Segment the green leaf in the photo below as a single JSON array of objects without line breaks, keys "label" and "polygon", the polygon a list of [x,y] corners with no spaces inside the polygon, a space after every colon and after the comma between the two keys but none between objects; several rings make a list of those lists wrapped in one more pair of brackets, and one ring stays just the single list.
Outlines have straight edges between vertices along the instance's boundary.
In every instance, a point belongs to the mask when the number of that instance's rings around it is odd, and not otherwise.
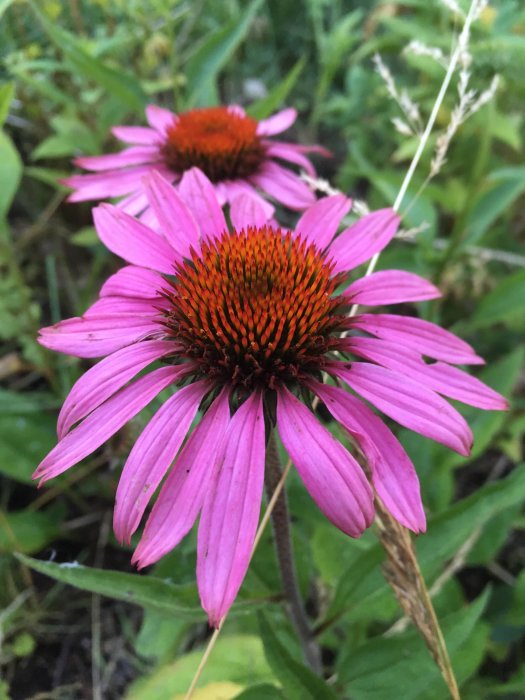
[{"label": "green leaf", "polygon": [[193,584],[177,585],[165,580],[157,579],[151,576],[144,576],[116,571],[98,569],[84,566],[74,562],[61,564],[36,560],[20,555],[21,561],[33,569],[54,579],[78,588],[160,611],[191,619],[203,619],[203,613],[198,601],[196,589]]},{"label": "green leaf", "polygon": [[9,137],[2,131],[0,131],[0,221],[6,217],[19,184],[22,172],[22,163],[17,151]]},{"label": "green leaf", "polygon": [[471,245],[480,242],[484,235],[498,217],[508,211],[511,205],[525,190],[525,167],[521,166],[507,168],[492,172],[488,179],[488,189],[481,194],[474,203],[466,224],[467,234],[463,241],[463,246]]},{"label": "green leaf", "polygon": [[279,640],[262,612],[258,616],[261,635],[264,645],[264,651],[268,662],[276,676],[282,684],[284,692],[286,698],[292,700],[308,700],[336,700],[336,695],[328,685],[308,668],[293,658],[288,650]]},{"label": "green leaf", "polygon": [[79,46],[78,38],[68,32],[47,19],[34,2],[30,3],[44,29],[57,48],[62,51],[74,73],[78,73],[102,87],[108,94],[116,96],[131,109],[142,111],[147,103],[147,98],[140,85],[133,77],[122,70],[117,70],[109,67],[101,61],[88,53]]},{"label": "green leaf", "polygon": [[7,117],[14,93],[14,83],[6,83],[0,86],[0,127],[2,127]]},{"label": "green leaf", "polygon": [[281,106],[295,85],[305,66],[305,58],[301,57],[281,82],[278,83],[265,97],[250,105],[247,111],[253,118],[260,120],[267,117]]},{"label": "green leaf", "polygon": [[191,56],[186,65],[186,76],[190,91],[189,106],[206,106],[218,103],[217,80],[219,73],[230,59],[248,32],[252,20],[262,4],[264,0],[253,0],[239,17],[233,19],[217,31],[211,33],[210,37],[203,42]]},{"label": "green leaf", "polygon": [[47,511],[29,512],[31,511],[5,512],[0,509],[0,553],[10,553],[14,552],[31,553],[39,551],[56,538],[59,532],[62,518],[62,509],[53,508]]},{"label": "green leaf", "polygon": [[15,0],[0,0],[0,20],[5,12],[14,1]]},{"label": "green leaf", "polygon": [[284,696],[279,689],[272,685],[266,683],[264,684],[258,684],[244,690],[239,694],[235,696],[234,700],[284,700]]},{"label": "green leaf", "polygon": [[[446,695],[446,689],[438,670],[422,640],[416,631],[412,630],[406,633],[390,637],[373,639],[356,649],[342,653],[338,661],[339,675],[342,681],[348,683],[353,700],[389,700],[393,697],[401,697],[405,700],[442,700]],[[486,589],[484,593],[471,605],[445,617],[440,623],[451,659],[460,648],[462,656],[468,652],[470,639],[476,624],[487,604],[490,589]],[[477,637],[474,642],[478,651]]]},{"label": "green leaf", "polygon": [[522,320],[525,316],[525,270],[521,270],[504,278],[493,291],[486,295],[476,309],[475,313],[467,322],[468,327],[476,328],[488,326],[503,321],[509,321],[515,318]]},{"label": "green leaf", "polygon": [[[229,681],[243,686],[258,682],[265,683],[273,681],[273,675],[265,659],[261,640],[252,635],[229,635],[223,634],[218,640],[200,678],[198,686],[205,697],[204,690],[212,683],[220,681]],[[203,649],[198,649],[179,658],[174,662],[157,670],[150,676],[134,683],[126,696],[126,700],[174,700],[180,694],[183,699],[202,658]],[[209,699],[221,697],[218,693],[214,696],[210,694]]]},{"label": "green leaf", "polygon": [[[0,413],[0,472],[19,482],[33,484],[31,476],[38,464],[52,448],[56,442],[56,421],[54,416],[43,414],[39,412],[26,412],[22,410],[18,413]],[[14,403],[14,408],[23,409],[24,399],[21,394]],[[30,407],[26,403],[26,408]]]}]

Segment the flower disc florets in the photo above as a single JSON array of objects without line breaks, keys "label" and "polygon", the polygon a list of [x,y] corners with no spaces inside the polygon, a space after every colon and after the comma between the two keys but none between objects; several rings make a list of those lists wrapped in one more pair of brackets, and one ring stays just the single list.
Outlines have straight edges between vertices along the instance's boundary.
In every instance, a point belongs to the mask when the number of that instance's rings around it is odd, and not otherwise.
[{"label": "flower disc florets", "polygon": [[193,253],[192,260],[178,265],[177,279],[165,293],[170,302],[163,321],[171,334],[183,348],[181,353],[197,363],[202,374],[220,384],[239,385],[247,389],[276,387],[292,383],[308,376],[318,376],[324,365],[326,353],[336,348],[339,340],[334,334],[343,329],[345,305],[340,298],[331,298],[342,278],[331,274],[332,266],[314,245],[309,245],[299,237],[268,226],[251,227],[203,244],[200,253]]},{"label": "flower disc florets", "polygon": [[176,172],[183,172],[192,167],[199,167],[212,182],[245,178],[255,173],[265,157],[265,149],[257,133],[257,122],[249,117],[223,107],[190,110],[180,115],[166,131],[166,142],[161,149],[168,167]]}]

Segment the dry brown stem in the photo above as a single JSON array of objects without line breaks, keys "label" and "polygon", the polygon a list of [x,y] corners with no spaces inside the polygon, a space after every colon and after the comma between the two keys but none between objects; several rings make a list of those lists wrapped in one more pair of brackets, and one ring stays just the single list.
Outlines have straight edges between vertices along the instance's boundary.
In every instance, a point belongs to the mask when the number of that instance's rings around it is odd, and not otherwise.
[{"label": "dry brown stem", "polygon": [[446,646],[432,603],[430,595],[420,570],[410,533],[390,515],[377,498],[376,507],[376,516],[379,538],[387,554],[387,560],[383,567],[383,572],[387,581],[392,588],[403,611],[412,621],[423,639],[442,675],[453,699],[460,700],[459,691]]}]

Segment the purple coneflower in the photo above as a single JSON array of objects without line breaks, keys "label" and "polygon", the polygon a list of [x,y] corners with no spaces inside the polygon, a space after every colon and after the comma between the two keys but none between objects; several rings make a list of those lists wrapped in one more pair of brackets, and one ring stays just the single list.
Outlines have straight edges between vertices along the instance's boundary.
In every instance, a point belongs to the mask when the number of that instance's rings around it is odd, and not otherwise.
[{"label": "purple coneflower", "polygon": [[[75,190],[69,197],[69,202],[123,197],[118,206],[132,215],[140,214],[149,206],[142,182],[144,176],[153,171],[159,172],[172,183],[178,183],[185,172],[193,167],[201,169],[213,184],[220,203],[230,202],[241,193],[250,192],[254,198],[258,198],[257,189],[293,210],[302,210],[316,202],[313,193],[295,172],[278,161],[284,161],[298,166],[314,177],[315,170],[305,154],[312,152],[329,155],[326,150],[318,146],[303,146],[268,138],[286,130],[294,123],[297,114],[295,109],[289,108],[259,122],[248,116],[240,106],[216,107],[192,110],[178,115],[150,104],[145,112],[150,127],[118,126],[113,129],[113,135],[132,146],[118,153],[76,159],[75,164],[95,174],[74,175],[63,182]],[[259,202],[270,216],[274,209],[261,198]]]},{"label": "purple coneflower", "polygon": [[[426,280],[408,272],[389,270],[349,282],[348,273],[382,249],[394,237],[399,219],[390,208],[371,213],[336,236],[337,229],[352,202],[341,194],[320,200],[302,215],[294,232],[271,226],[258,202],[243,194],[232,201],[230,212],[233,229],[229,231],[213,186],[199,170],[188,170],[177,192],[156,172],[143,185],[160,230],[156,232],[112,205],[100,205],[94,212],[96,228],[106,246],[129,263],[104,283],[99,298],[82,318],[71,318],[41,331],[41,341],[46,347],[81,357],[107,356],[78,379],[62,407],[58,422],[59,442],[34,472],[42,482],[63,472],[95,450],[166,388],[174,390],[137,439],[123,469],[116,496],[114,527],[118,540],[130,542],[152,496],[167,474],[133,558],[140,567],[153,563],[177,545],[200,515],[196,576],[202,603],[212,624],[218,625],[234,600],[247,570],[259,517],[263,487],[267,433],[275,427],[306,488],[323,513],[345,533],[357,537],[372,523],[374,490],[395,518],[415,532],[425,531],[425,520],[417,475],[405,451],[385,424],[356,394],[399,423],[467,456],[473,435],[463,417],[442,398],[441,394],[485,409],[504,409],[506,402],[499,394],[451,364],[482,364],[470,345],[430,322],[396,315],[362,313],[350,319],[347,313],[352,304],[374,306],[436,298],[440,292]],[[311,406],[316,396],[356,442],[370,465],[371,486],[360,464],[316,417]],[[135,378],[159,359],[163,365]],[[191,426],[199,411],[200,419],[190,435]],[[438,362],[427,363],[423,355]]]}]

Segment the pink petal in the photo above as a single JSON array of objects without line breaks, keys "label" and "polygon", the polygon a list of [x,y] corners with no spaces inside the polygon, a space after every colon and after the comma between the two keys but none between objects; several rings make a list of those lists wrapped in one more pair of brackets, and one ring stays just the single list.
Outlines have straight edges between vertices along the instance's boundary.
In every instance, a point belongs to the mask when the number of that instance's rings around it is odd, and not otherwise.
[{"label": "pink petal", "polygon": [[149,422],[136,441],[125,464],[117,489],[113,523],[115,535],[119,541],[129,543],[133,534],[137,528],[149,501],[175,458],[197,412],[200,402],[210,388],[209,382],[202,380],[180,389],[164,403]]},{"label": "pink petal", "polygon": [[138,343],[121,349],[102,360],[86,372],[76,381],[64,402],[58,417],[57,430],[60,441],[74,424],[85,417],[124,386],[130,380],[151,363],[160,358],[176,351],[177,347],[173,341],[152,340]]},{"label": "pink petal", "polygon": [[391,240],[398,229],[400,218],[391,208],[376,211],[363,217],[350,227],[343,231],[332,243],[329,249],[329,254],[333,259],[335,264],[334,273],[349,271],[372,258],[374,254],[382,250]]},{"label": "pink petal", "polygon": [[237,197],[242,194],[246,194],[256,201],[265,213],[266,219],[270,220],[275,211],[275,207],[271,204],[258,193],[254,186],[248,182],[240,181],[224,181],[215,184],[215,189],[218,195],[219,199],[223,198],[223,203],[232,202]]},{"label": "pink petal", "polygon": [[242,193],[235,197],[231,203],[230,210],[230,217],[234,228],[238,231],[251,227],[263,227],[267,222],[268,218],[263,208],[256,199],[248,194]]},{"label": "pink petal", "polygon": [[343,218],[350,210],[352,201],[343,195],[339,194],[333,196],[325,197],[321,199],[303,213],[297,224],[295,229],[296,233],[309,242],[315,244],[319,250],[323,250],[330,244]]},{"label": "pink petal", "polygon": [[137,191],[119,200],[116,204],[121,210],[132,216],[139,214],[148,206],[148,201],[146,195],[141,191]]},{"label": "pink petal", "polygon": [[86,319],[77,317],[64,320],[52,326],[40,329],[38,342],[46,348],[78,357],[87,358],[101,357],[114,352],[125,346],[161,333],[162,329],[156,321],[148,317],[129,318],[118,315],[114,316],[93,317]]},{"label": "pink petal", "polygon": [[242,117],[246,116],[246,112],[242,106],[236,104],[232,104],[227,107],[227,111],[232,114]]},{"label": "pink petal", "polygon": [[260,121],[258,125],[257,132],[258,136],[268,136],[280,133],[290,128],[297,118],[297,111],[293,108],[287,108],[266,119]]},{"label": "pink petal", "polygon": [[484,364],[483,359],[476,355],[472,347],[464,341],[448,331],[433,323],[421,319],[404,316],[384,314],[360,314],[351,320],[352,326],[378,337],[401,344],[429,357],[455,364]]},{"label": "pink petal", "polygon": [[200,227],[203,238],[219,238],[227,229],[227,225],[213,186],[209,179],[197,168],[192,168],[185,172],[178,188],[179,194],[191,211]]},{"label": "pink petal", "polygon": [[467,457],[470,453],[473,439],[471,430],[463,417],[443,399],[432,391],[421,386],[407,377],[385,368],[362,362],[352,363],[332,362],[329,371],[345,381],[354,390],[395,421],[410,429],[445,445]]},{"label": "pink petal", "polygon": [[307,490],[320,509],[337,527],[350,536],[357,537],[370,525],[374,517],[373,497],[371,489],[359,464],[302,403],[285,388],[278,390],[277,413],[277,425],[280,437],[303,481]]},{"label": "pink petal", "polygon": [[403,448],[391,432],[369,407],[347,392],[339,388],[310,381],[309,386],[324,403],[332,415],[354,438],[365,456],[371,469],[373,485],[383,504],[400,523],[417,533],[426,531],[426,521],[420,494],[419,481],[413,465]]},{"label": "pink petal", "polygon": [[154,105],[148,105],[146,108],[146,117],[150,126],[163,135],[168,128],[173,125],[177,118],[176,114],[158,106]]},{"label": "pink petal", "polygon": [[434,299],[441,296],[440,290],[428,281],[417,275],[409,272],[394,270],[388,270],[374,273],[356,280],[344,292],[344,296],[350,303],[370,306],[410,302]]},{"label": "pink petal", "polygon": [[120,140],[126,143],[144,145],[156,145],[162,142],[158,133],[153,129],[146,127],[122,126],[116,126],[111,129],[114,136]]},{"label": "pink petal", "polygon": [[97,449],[149,403],[167,386],[177,381],[183,370],[173,367],[164,367],[147,374],[109,399],[92,413],[81,423],[64,437],[43,460],[33,474],[33,478],[41,479],[41,483],[62,473]]},{"label": "pink petal", "polygon": [[202,507],[203,502],[213,480],[213,469],[218,451],[230,419],[228,392],[224,389],[211,405],[185,445],[170,471],[146,524],[143,534],[132,560],[141,568],[154,563],[176,546],[192,527]]},{"label": "pink petal", "polygon": [[162,297],[146,299],[123,297],[106,297],[97,300],[83,315],[83,318],[87,318],[118,315],[129,316],[134,318],[142,316],[159,318],[159,309],[167,306],[168,302]]},{"label": "pink petal", "polygon": [[230,422],[220,451],[214,484],[210,485],[203,507],[198,534],[197,559],[197,580],[202,605],[208,614],[210,624],[217,626],[228,611],[236,596],[248,568],[259,517],[264,477],[265,451],[265,433],[262,398],[258,392],[251,395],[236,412]]},{"label": "pink petal", "polygon": [[292,163],[298,166],[312,177],[316,177],[316,171],[310,160],[294,145],[276,142],[268,142],[266,149],[266,156],[272,158],[278,158]]},{"label": "pink petal", "polygon": [[118,153],[95,156],[81,157],[74,160],[74,164],[79,167],[95,172],[123,168],[133,165],[148,163],[153,161],[160,160],[159,148],[152,146],[150,147],[134,147],[126,149]]},{"label": "pink petal", "polygon": [[509,407],[506,399],[479,380],[459,369],[443,363],[426,364],[416,352],[398,344],[374,338],[352,337],[344,340],[344,349],[354,354],[393,370],[406,374],[412,379],[433,390],[448,397],[482,409],[493,410],[505,410]]},{"label": "pink petal", "polygon": [[113,275],[109,277],[103,285],[100,291],[100,297],[115,296],[148,298],[153,299],[158,298],[159,291],[166,287],[166,283],[163,277],[154,271],[144,268],[130,265],[120,269]]},{"label": "pink petal", "polygon": [[148,199],[162,231],[166,238],[181,257],[187,257],[191,248],[197,249],[199,243],[200,233],[199,227],[192,213],[188,208],[173,186],[157,172],[153,172],[144,181],[144,186]]},{"label": "pink petal", "polygon": [[93,209],[93,216],[96,229],[103,243],[114,253],[132,264],[150,268],[162,273],[173,274],[178,257],[172,246],[152,230],[137,220],[113,206],[108,204],[103,204]]},{"label": "pink petal", "polygon": [[65,185],[75,190],[68,198],[68,202],[75,202],[123,196],[141,189],[141,178],[151,170],[152,165],[142,165],[122,170],[116,170],[86,175],[75,175],[60,181]]},{"label": "pink petal", "polygon": [[259,187],[277,201],[294,210],[302,210],[314,204],[316,200],[314,195],[307,185],[302,181],[300,177],[291,171],[284,168],[272,161],[268,161],[264,163],[256,174],[250,177],[250,181]]}]

